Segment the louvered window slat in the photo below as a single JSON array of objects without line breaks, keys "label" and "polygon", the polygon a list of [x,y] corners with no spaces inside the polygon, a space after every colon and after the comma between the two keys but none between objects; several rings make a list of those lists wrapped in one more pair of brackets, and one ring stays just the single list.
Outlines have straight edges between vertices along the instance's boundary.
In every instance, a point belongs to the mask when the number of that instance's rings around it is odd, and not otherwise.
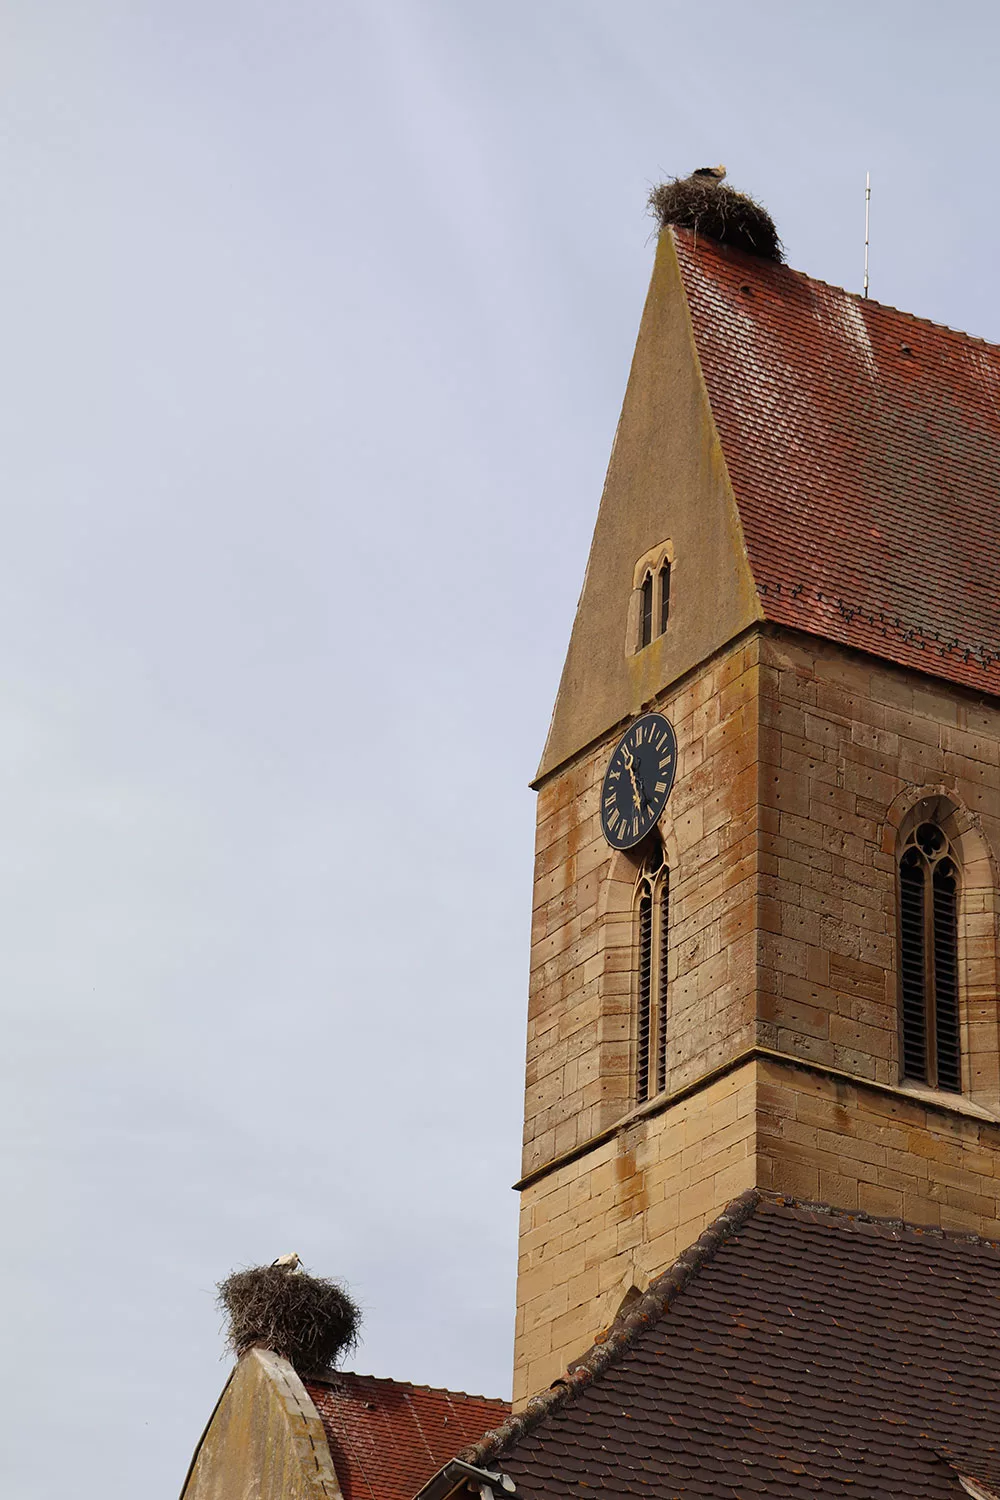
[{"label": "louvered window slat", "polygon": [[900,914],[901,943],[900,960],[902,1003],[902,1040],[904,1077],[927,1082],[926,984],[924,925],[925,873],[920,858],[910,851],[903,859],[900,870],[901,909]]},{"label": "louvered window slat", "polygon": [[961,1091],[961,1055],[959,989],[958,922],[959,874],[944,830],[932,821],[923,821],[913,830],[900,863],[900,979],[903,1076],[953,1093]]},{"label": "louvered window slat", "polygon": [[946,860],[935,868],[933,878],[933,929],[934,963],[935,1027],[937,1059],[937,1086],[943,1090],[960,1091],[961,1083],[958,1001],[957,922],[957,886],[952,868]]},{"label": "louvered window slat", "polygon": [[668,941],[669,907],[669,872],[664,870],[659,891],[659,964],[657,1010],[657,1092],[661,1093],[666,1089],[667,1063]]},{"label": "louvered window slat", "polygon": [[637,1071],[637,1102],[643,1102],[649,1097],[650,1032],[652,985],[652,898],[647,887],[640,896],[638,918],[639,933],[638,1020],[636,1065]]}]

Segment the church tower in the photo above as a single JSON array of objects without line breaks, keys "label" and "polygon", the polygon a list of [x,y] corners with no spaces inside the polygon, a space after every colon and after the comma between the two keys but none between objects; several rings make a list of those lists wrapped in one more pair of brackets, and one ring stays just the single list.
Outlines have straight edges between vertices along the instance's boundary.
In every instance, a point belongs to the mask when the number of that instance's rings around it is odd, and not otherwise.
[{"label": "church tower", "polygon": [[662,231],[576,618],[537,782],[538,800],[515,1365],[515,1404],[548,1387],[736,1195],[752,1187],[913,1223],[1000,1236],[1000,1015],[998,1001],[1000,798],[1000,349],[823,284],[775,263],[680,229]]}]

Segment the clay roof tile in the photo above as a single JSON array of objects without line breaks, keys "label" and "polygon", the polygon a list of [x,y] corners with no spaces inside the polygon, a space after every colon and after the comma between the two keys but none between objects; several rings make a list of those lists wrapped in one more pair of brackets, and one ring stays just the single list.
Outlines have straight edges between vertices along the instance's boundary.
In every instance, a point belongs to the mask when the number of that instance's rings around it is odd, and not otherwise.
[{"label": "clay roof tile", "polygon": [[503,1401],[339,1371],[324,1380],[306,1380],[305,1385],[321,1418],[344,1500],[409,1500],[458,1449],[509,1417],[510,1405]]},{"label": "clay roof tile", "polygon": [[741,518],[750,561],[765,617],[971,687],[1000,694],[1000,591],[995,583],[1000,554],[1000,348],[684,231],[673,229],[700,361]]}]

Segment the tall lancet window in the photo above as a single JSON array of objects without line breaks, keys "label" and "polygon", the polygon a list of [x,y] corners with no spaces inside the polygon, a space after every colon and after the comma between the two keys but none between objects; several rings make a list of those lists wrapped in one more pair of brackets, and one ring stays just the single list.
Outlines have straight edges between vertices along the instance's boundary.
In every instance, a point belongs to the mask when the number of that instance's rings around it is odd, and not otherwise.
[{"label": "tall lancet window", "polygon": [[961,1068],[958,991],[958,917],[959,871],[945,833],[933,822],[920,823],[906,841],[899,865],[900,899],[899,960],[901,1007],[902,1076],[944,1090],[958,1092],[961,1088]]},{"label": "tall lancet window", "polygon": [[648,645],[652,639],[653,621],[653,576],[650,572],[645,575],[641,586],[640,631],[639,641],[640,649]]},{"label": "tall lancet window", "polygon": [[635,1100],[640,1103],[665,1090],[667,1076],[669,884],[668,871],[659,842],[645,861],[636,887],[635,908],[636,976],[635,1053]]},{"label": "tall lancet window", "polygon": [[671,567],[669,559],[664,559],[660,568],[658,576],[659,588],[659,634],[665,633],[668,624],[670,605],[670,571]]}]

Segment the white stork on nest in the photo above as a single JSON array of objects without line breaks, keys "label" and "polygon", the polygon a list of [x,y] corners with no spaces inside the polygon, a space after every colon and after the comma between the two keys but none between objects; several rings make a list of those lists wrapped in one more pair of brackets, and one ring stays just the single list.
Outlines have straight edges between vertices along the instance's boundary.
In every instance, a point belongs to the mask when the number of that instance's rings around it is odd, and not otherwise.
[{"label": "white stork on nest", "polygon": [[297,1253],[292,1252],[281,1256],[271,1263],[273,1267],[279,1267],[289,1272],[294,1272],[301,1269],[301,1258]]},{"label": "white stork on nest", "polygon": [[691,180],[699,182],[706,185],[717,184],[721,183],[727,174],[727,168],[722,164],[715,166],[701,167],[691,172]]}]

